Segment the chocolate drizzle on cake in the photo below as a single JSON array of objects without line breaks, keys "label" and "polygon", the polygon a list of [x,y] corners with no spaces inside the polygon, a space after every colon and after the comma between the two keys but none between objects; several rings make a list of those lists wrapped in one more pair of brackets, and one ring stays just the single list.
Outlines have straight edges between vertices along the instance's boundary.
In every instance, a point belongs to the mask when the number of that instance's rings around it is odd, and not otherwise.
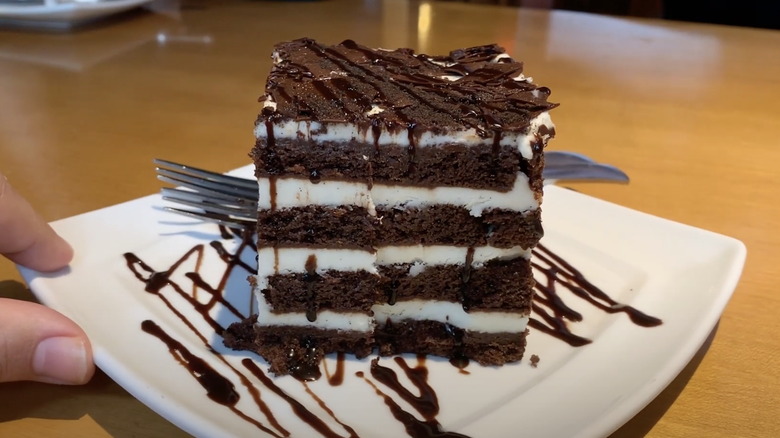
[{"label": "chocolate drizzle on cake", "polygon": [[316,295],[314,287],[314,282],[318,277],[316,272],[317,266],[317,257],[313,254],[308,256],[305,265],[306,272],[304,276],[304,280],[307,286],[308,302],[306,312],[306,317],[308,321],[313,322],[317,319]]},{"label": "chocolate drizzle on cake", "polygon": [[463,268],[461,275],[461,281],[459,298],[462,306],[465,311],[468,312],[470,307],[466,293],[471,276],[473,260],[475,251],[474,247],[469,247],[467,250]]},{"label": "chocolate drizzle on cake", "polygon": [[[388,355],[406,352],[455,357],[462,363],[472,359],[484,365],[500,365],[521,359],[525,347],[526,317],[530,312],[533,280],[527,252],[542,236],[539,213],[543,157],[529,143],[537,137],[542,148],[551,135],[537,136],[538,125],[552,125],[547,112],[557,105],[548,102],[549,90],[541,89],[522,74],[522,63],[511,60],[501,47],[488,45],[455,51],[442,58],[415,53],[412,49],[385,50],[368,48],[349,40],[331,47],[307,38],[275,45],[273,69],[269,74],[255,131],[256,143],[252,153],[260,186],[257,229],[259,257],[267,257],[273,248],[276,269],[257,272],[256,292],[259,302],[254,351],[268,360],[273,373],[286,374],[302,359],[344,350],[363,358],[375,349]],[[325,267],[313,273],[303,250],[317,253]],[[465,251],[465,261],[442,256],[447,247]],[[300,339],[319,345],[319,355],[310,355]],[[498,318],[500,329],[491,328]]]},{"label": "chocolate drizzle on cake", "polygon": [[300,340],[300,348],[290,348],[288,355],[289,362],[288,365],[290,375],[300,381],[313,381],[317,380],[321,377],[320,364],[321,353],[317,342],[309,337],[305,337]]}]

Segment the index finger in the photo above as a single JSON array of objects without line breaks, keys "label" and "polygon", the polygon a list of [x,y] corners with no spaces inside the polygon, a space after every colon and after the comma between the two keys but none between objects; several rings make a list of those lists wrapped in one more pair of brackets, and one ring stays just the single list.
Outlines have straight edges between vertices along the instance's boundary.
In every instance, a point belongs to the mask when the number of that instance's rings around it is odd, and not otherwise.
[{"label": "index finger", "polygon": [[69,244],[63,239],[37,214],[29,203],[19,194],[15,191],[4,175],[0,172],[0,252],[16,263],[40,271],[52,271],[66,266],[72,258],[73,251]]}]

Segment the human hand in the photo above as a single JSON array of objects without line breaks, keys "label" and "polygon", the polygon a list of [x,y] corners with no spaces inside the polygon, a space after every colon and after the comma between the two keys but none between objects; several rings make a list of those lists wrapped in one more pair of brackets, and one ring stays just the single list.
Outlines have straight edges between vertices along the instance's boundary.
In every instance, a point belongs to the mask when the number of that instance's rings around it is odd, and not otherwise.
[{"label": "human hand", "polygon": [[[95,370],[89,340],[81,328],[62,314],[38,304],[16,300],[0,298],[0,382],[28,380],[50,383],[69,384],[83,384],[90,379]],[[73,257],[73,250],[33,209],[29,203],[11,187],[4,175],[0,172],[0,253],[16,263],[40,271],[54,271],[67,265]]]}]

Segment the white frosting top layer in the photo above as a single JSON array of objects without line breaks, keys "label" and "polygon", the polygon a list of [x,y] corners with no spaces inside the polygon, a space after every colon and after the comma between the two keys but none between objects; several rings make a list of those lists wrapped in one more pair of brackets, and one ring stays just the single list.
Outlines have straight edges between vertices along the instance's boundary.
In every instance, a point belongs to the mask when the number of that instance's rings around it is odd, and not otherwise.
[{"label": "white frosting top layer", "polygon": [[[291,139],[304,138],[312,142],[339,142],[358,141],[374,145],[375,140],[371,130],[363,130],[352,124],[338,122],[332,123],[324,123],[313,121],[305,121],[283,120],[272,125],[274,139]],[[446,144],[477,145],[493,144],[493,137],[484,138],[478,135],[476,129],[470,128],[463,130],[453,131],[441,134],[436,134],[429,132],[423,132],[414,146],[419,147],[425,147],[438,146]],[[533,151],[527,146],[534,140],[541,125],[553,130],[554,126],[548,112],[543,112],[532,120],[526,132],[522,133],[507,131],[502,133],[500,145],[515,145],[525,159],[533,158]],[[377,140],[379,145],[392,145],[409,146],[409,133],[405,130],[392,131],[382,130]],[[255,131],[256,138],[268,138],[267,128],[264,123],[256,124]],[[268,98],[263,107],[272,107],[272,102]],[[379,114],[381,108],[375,107],[370,113]],[[517,80],[527,80],[523,77]]]},{"label": "white frosting top layer", "polygon": [[371,212],[375,211],[375,206],[398,208],[413,208],[439,204],[455,205],[468,209],[472,216],[481,216],[485,209],[503,209],[520,212],[538,208],[538,203],[525,175],[518,174],[512,189],[507,192],[497,192],[492,190],[455,187],[421,187],[375,184],[370,188],[364,183],[341,181],[323,180],[316,184],[305,178],[278,178],[272,182],[266,178],[259,178],[258,209],[266,210],[271,208],[271,183],[275,184],[275,208],[280,209],[310,205],[329,206],[352,205],[366,208]]}]

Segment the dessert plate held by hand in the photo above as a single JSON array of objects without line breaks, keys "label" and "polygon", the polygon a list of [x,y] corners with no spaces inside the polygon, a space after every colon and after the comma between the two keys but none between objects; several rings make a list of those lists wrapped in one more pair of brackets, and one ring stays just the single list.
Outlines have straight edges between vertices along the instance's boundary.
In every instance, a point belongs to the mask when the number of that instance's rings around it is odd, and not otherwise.
[{"label": "dessert plate held by hand", "polygon": [[[625,313],[609,313],[559,287],[560,298],[581,315],[580,322],[568,321],[568,329],[591,343],[576,348],[532,326],[524,360],[504,367],[482,367],[472,363],[463,371],[438,358],[382,358],[373,369],[370,360],[330,357],[325,361],[323,378],[306,384],[290,377],[275,378],[264,375],[265,363],[253,354],[223,348],[219,329],[253,312],[247,277],[254,252],[214,225],[166,214],[161,196],[153,195],[53,223],[56,230],[74,245],[76,256],[70,268],[49,275],[19,268],[36,296],[44,303],[78,322],[91,337],[98,366],[133,395],[185,431],[197,436],[353,436],[392,437],[407,436],[405,424],[439,424],[442,430],[473,436],[594,437],[608,435],[655,397],[685,366],[713,328],[739,279],[746,248],[734,239],[640,213],[561,188],[545,188],[543,244],[615,300],[663,320],[661,325],[646,328],[633,323]],[[434,395],[438,410],[419,409],[417,394]],[[377,377],[376,370],[392,369],[399,378],[397,385]],[[145,266],[167,282],[139,281],[135,273],[146,275]],[[413,397],[404,399],[395,389],[405,386]],[[250,177],[252,169],[244,166],[233,174]]]}]

